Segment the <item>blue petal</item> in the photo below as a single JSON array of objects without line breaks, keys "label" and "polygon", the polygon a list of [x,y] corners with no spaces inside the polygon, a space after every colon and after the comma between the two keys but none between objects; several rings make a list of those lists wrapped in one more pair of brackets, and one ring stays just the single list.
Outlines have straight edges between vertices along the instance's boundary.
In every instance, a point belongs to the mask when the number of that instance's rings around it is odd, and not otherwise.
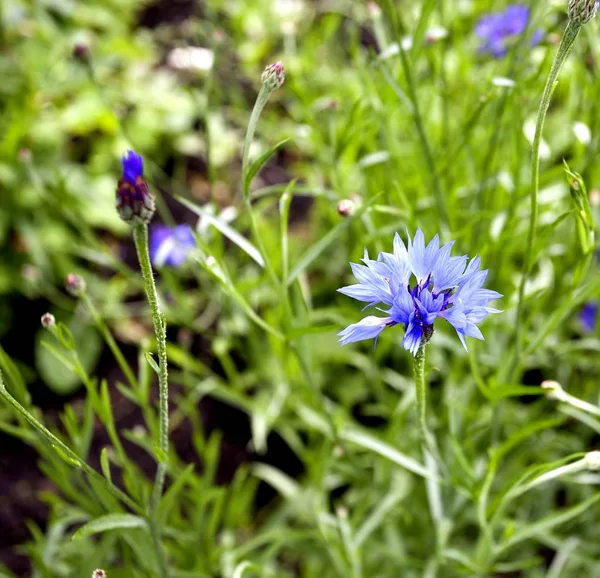
[{"label": "blue petal", "polygon": [[342,331],[338,333],[339,341],[344,345],[348,343],[369,339],[377,338],[379,335],[387,326],[392,324],[394,322],[389,318],[382,318],[374,316],[369,316],[364,318],[359,322],[349,326]]},{"label": "blue petal", "polygon": [[414,316],[415,309],[413,299],[405,285],[395,296],[392,306],[388,312],[390,316],[394,321],[396,323],[408,324],[411,316]]},{"label": "blue petal", "polygon": [[138,177],[143,177],[143,158],[132,150],[129,150],[126,154],[122,156],[123,178],[130,182],[131,184],[135,184]]},{"label": "blue petal", "polygon": [[422,341],[422,330],[419,325],[415,324],[411,321],[407,327],[402,342],[403,347],[407,350],[411,352],[413,356],[416,356]]}]

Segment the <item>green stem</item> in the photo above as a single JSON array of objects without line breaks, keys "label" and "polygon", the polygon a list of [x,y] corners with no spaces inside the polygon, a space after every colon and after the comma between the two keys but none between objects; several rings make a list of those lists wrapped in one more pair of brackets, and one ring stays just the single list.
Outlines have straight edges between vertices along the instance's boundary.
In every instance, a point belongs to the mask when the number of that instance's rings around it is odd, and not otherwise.
[{"label": "green stem", "polygon": [[82,298],[85,304],[93,318],[105,341],[111,351],[121,370],[132,388],[137,388],[137,380],[134,374],[115,340],[88,294],[84,294]]},{"label": "green stem", "polygon": [[138,258],[144,281],[145,289],[150,307],[157,345],[159,373],[159,441],[158,464],[153,491],[150,501],[150,512],[149,519],[152,535],[159,563],[162,578],[169,578],[164,553],[160,539],[160,530],[156,512],[163,491],[167,467],[168,451],[169,447],[168,428],[169,417],[168,408],[168,376],[166,340],[166,320],[158,305],[158,297],[148,250],[148,231],[146,223],[139,223],[133,227],[133,234]]},{"label": "green stem", "polygon": [[437,208],[439,212],[441,223],[446,227],[451,229],[451,224],[444,194],[443,194],[440,182],[440,174],[437,168],[432,150],[424,125],[420,109],[419,99],[417,94],[416,87],[410,63],[406,51],[401,48],[399,51],[402,65],[407,83],[409,97],[412,103],[415,126],[423,151],[426,163],[428,168]]},{"label": "green stem", "polygon": [[530,196],[531,207],[525,257],[519,289],[514,339],[514,362],[512,366],[513,376],[518,366],[522,346],[521,342],[522,336],[525,287],[533,266],[534,243],[538,217],[538,203],[540,159],[539,153],[545,120],[553,92],[556,86],[560,71],[580,31],[581,25],[570,20],[565,30],[558,50],[545,85],[537,115],[535,132],[532,147],[532,184]]},{"label": "green stem", "polygon": [[152,270],[148,248],[148,230],[146,224],[140,223],[133,227],[133,234],[137,253],[142,273],[156,337],[159,366],[159,446],[158,467],[152,501],[155,507],[163,492],[166,470],[166,462],[169,448],[168,429],[168,379],[166,337],[166,323],[158,304],[158,296]]},{"label": "green stem", "polygon": [[251,114],[244,142],[242,165],[242,183],[243,195],[246,212],[249,216],[252,235],[265,264],[265,268],[269,276],[274,287],[279,293],[284,313],[283,318],[290,321],[292,313],[287,290],[287,282],[284,284],[279,280],[258,230],[258,225],[251,201],[250,194],[250,188],[251,182],[247,182],[247,178],[249,159],[249,151],[252,143],[259,118],[272,92],[265,84],[260,89],[258,96]]},{"label": "green stem", "polygon": [[36,430],[43,436],[46,440],[65,461],[74,467],[79,468],[85,472],[89,477],[94,479],[106,488],[110,493],[133,511],[139,514],[143,514],[143,509],[134,501],[122,491],[93,469],[65,444],[53,434],[44,426],[17,401],[10,394],[7,390],[3,381],[1,371],[0,373],[0,394],[12,407],[19,414]]},{"label": "green stem", "polygon": [[416,391],[416,407],[421,440],[422,445],[424,450],[428,450],[430,445],[430,435],[427,427],[426,414],[426,398],[427,396],[425,378],[425,352],[426,344],[421,344],[414,360],[414,368]]},{"label": "green stem", "polygon": [[249,197],[249,182],[247,188],[245,183],[248,167],[250,146],[253,140],[258,120],[263,109],[267,102],[272,90],[263,85],[260,90],[258,96],[251,114],[244,142],[242,161],[242,173],[243,193],[245,198]]}]

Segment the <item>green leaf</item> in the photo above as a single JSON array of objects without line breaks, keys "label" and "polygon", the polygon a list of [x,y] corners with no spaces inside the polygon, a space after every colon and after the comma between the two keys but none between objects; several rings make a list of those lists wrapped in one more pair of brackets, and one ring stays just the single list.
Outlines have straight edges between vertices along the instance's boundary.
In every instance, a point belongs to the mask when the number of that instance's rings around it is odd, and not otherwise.
[{"label": "green leaf", "polygon": [[[81,383],[81,377],[76,373],[74,364],[70,358],[73,353],[61,351],[59,347],[55,347],[43,339],[47,336],[47,330],[39,329],[35,347],[35,356],[36,366],[42,378],[51,390],[60,395],[68,395],[77,389]],[[62,330],[63,342],[68,345],[71,339],[76,344],[80,345],[77,355],[85,371],[89,373],[96,364],[102,351],[102,338],[92,325],[85,324],[78,320],[73,319],[70,330],[65,326]]]},{"label": "green leaf", "polygon": [[7,388],[13,397],[22,405],[26,407],[30,405],[31,400],[25,381],[16,365],[0,345],[0,367],[4,372],[6,376]]},{"label": "green leaf", "polygon": [[359,218],[382,194],[378,194],[371,198],[368,203],[359,208],[353,216],[347,217],[339,223],[324,236],[312,246],[308,250],[298,261],[288,277],[288,286],[292,284],[299,275],[331,245],[351,223],[355,219]]},{"label": "green leaf", "polygon": [[275,489],[283,496],[289,500],[294,500],[300,495],[301,489],[299,485],[294,479],[272,466],[262,463],[257,463],[251,468],[254,475],[270,485]]},{"label": "green leaf", "polygon": [[151,352],[147,351],[146,350],[145,355],[146,360],[155,372],[157,375],[161,372],[157,363],[154,359]]},{"label": "green leaf", "polygon": [[519,530],[508,540],[498,548],[498,554],[530,538],[548,531],[567,522],[583,513],[600,500],[600,491],[583,502],[559,513],[552,514],[535,523],[526,525]]},{"label": "green leaf", "polygon": [[185,486],[194,475],[195,467],[193,463],[185,468],[182,473],[178,474],[173,483],[167,490],[162,498],[158,507],[158,518],[165,521],[176,504],[180,494]]},{"label": "green leaf", "polygon": [[247,239],[228,224],[217,217],[205,211],[197,205],[180,196],[174,196],[177,200],[196,214],[206,220],[253,259],[258,264],[264,268],[265,264],[259,250]]},{"label": "green leaf", "polygon": [[144,518],[130,514],[108,514],[99,517],[87,523],[78,529],[72,536],[72,540],[76,540],[96,534],[112,530],[138,528],[148,528],[148,524]]},{"label": "green leaf", "polygon": [[101,451],[100,457],[100,461],[101,469],[104,475],[108,481],[112,483],[112,478],[110,468],[110,464],[108,454],[107,447],[103,447]]},{"label": "green leaf", "polygon": [[429,471],[421,464],[412,458],[403,454],[388,444],[366,433],[354,430],[347,429],[340,434],[341,439],[354,443],[364,448],[374,452],[390,460],[405,469],[425,478],[433,478]]},{"label": "green leaf", "polygon": [[246,197],[249,193],[251,182],[261,168],[274,153],[291,139],[287,138],[276,144],[263,154],[250,166],[244,179],[244,194]]},{"label": "green leaf", "polygon": [[255,564],[248,561],[244,561],[239,564],[235,568],[233,573],[232,578],[242,578],[247,570],[257,573],[260,577],[262,574],[260,567]]},{"label": "green leaf", "polygon": [[73,351],[75,348],[75,343],[73,335],[70,330],[63,322],[59,322],[56,326],[56,334],[59,341],[64,348],[69,351]]}]

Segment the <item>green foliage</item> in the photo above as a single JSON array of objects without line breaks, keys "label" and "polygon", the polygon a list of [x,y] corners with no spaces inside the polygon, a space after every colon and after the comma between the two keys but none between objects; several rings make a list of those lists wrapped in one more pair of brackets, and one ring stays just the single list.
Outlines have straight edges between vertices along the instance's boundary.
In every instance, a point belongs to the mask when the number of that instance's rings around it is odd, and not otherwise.
[{"label": "green foliage", "polygon": [[[600,339],[597,332],[584,333],[576,316],[585,303],[600,297],[596,238],[599,214],[597,150],[600,131],[597,21],[583,28],[556,85],[543,136],[538,222],[520,319],[516,314],[529,222],[531,128],[556,49],[551,41],[565,29],[566,5],[532,5],[532,27],[545,29],[548,39],[536,48],[517,41],[503,61],[478,53],[474,25],[486,10],[504,8],[504,2],[379,2],[379,13],[359,2],[287,2],[210,0],[181,19],[145,29],[144,15],[157,8],[136,0],[36,2],[9,0],[0,6],[0,296],[0,338],[21,321],[9,299],[49,304],[59,323],[31,339],[37,366],[29,367],[5,342],[0,349],[0,430],[36,448],[46,484],[37,495],[50,509],[46,525],[28,524],[30,539],[21,546],[39,577],[82,577],[104,567],[109,577],[350,578],[501,576],[564,578],[599,575],[598,471],[590,456],[599,432]],[[360,306],[335,291],[350,282],[349,261],[390,249],[394,233],[418,228],[456,242],[455,254],[479,254],[489,274],[485,285],[504,294],[501,314],[485,319],[485,342],[470,341],[467,354],[449,326],[439,325],[427,351],[428,421],[440,458],[421,450],[411,355],[400,347],[402,327],[387,329],[377,342],[340,347],[334,333],[361,318]],[[138,264],[125,259],[131,234],[113,209],[119,155],[130,147],[145,155],[147,179],[157,198],[157,221],[194,223],[197,245],[182,268],[158,268],[156,280],[168,338],[171,443],[167,453],[159,443],[158,356]],[[265,64],[281,59],[286,66],[286,83],[268,96],[242,175],[242,144]],[[169,49],[186,44],[210,47],[216,59],[211,70],[176,70],[168,59]],[[37,378],[66,402],[59,419],[33,406],[28,385]],[[88,293],[76,302],[60,289],[64,275],[74,269],[87,280]],[[202,403],[223,404],[243,416],[209,428]],[[154,469],[159,462],[167,468],[165,492],[153,502]],[[301,466],[295,470],[268,452],[281,443]],[[570,395],[549,400],[544,380],[559,381]],[[336,204],[347,198],[357,202],[353,216],[340,216]],[[244,427],[248,427],[234,451],[227,434]],[[439,26],[448,34],[435,40],[430,31]],[[85,54],[72,54],[77,42],[87,45]],[[521,322],[521,344],[513,338]]]}]

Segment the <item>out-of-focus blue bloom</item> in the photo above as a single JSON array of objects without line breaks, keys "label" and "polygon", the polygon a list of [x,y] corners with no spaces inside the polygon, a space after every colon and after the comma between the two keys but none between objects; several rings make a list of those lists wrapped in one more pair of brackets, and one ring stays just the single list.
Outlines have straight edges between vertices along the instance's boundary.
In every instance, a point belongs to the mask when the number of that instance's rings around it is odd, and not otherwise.
[{"label": "out-of-focus blue bloom", "polygon": [[143,176],[143,158],[130,149],[122,158],[122,175],[116,191],[116,206],[120,216],[124,221],[133,225],[139,222],[148,223],[151,219],[155,210],[154,199],[149,190],[146,182]]},{"label": "out-of-focus blue bloom", "polygon": [[451,256],[452,242],[440,248],[438,235],[426,247],[423,232],[418,228],[413,241],[409,236],[407,249],[397,232],[394,239],[393,253],[381,253],[377,260],[370,260],[366,249],[362,260],[364,265],[351,263],[353,273],[359,283],[337,290],[342,293],[367,304],[365,308],[380,304],[387,306],[387,317],[368,316],[358,323],[351,325],[339,333],[341,344],[368,339],[377,338],[383,329],[399,324],[405,325],[405,334],[401,344],[415,356],[422,343],[426,343],[432,336],[436,317],[443,317],[454,326],[463,345],[466,349],[465,335],[483,340],[483,336],[477,326],[489,313],[500,312],[487,306],[490,301],[503,296],[498,292],[482,288],[487,275],[487,270],[480,271],[480,260],[477,256],[469,262],[467,256]]},{"label": "out-of-focus blue bloom", "polygon": [[594,302],[589,302],[584,305],[579,314],[579,320],[583,329],[587,333],[591,333],[595,331],[596,327],[597,318],[598,312],[598,304]]},{"label": "out-of-focus blue bloom", "polygon": [[182,264],[186,259],[191,249],[196,246],[196,242],[193,233],[188,225],[179,225],[174,227],[170,227],[163,225],[157,225],[151,228],[149,247],[151,261],[154,266],[164,266],[164,265],[176,267]]},{"label": "out-of-focus blue bloom", "polygon": [[[480,47],[481,51],[493,54],[497,58],[501,58],[506,54],[507,50],[508,39],[521,34],[526,30],[529,17],[529,10],[528,6],[516,4],[506,8],[504,12],[485,15],[478,22],[475,29],[477,36],[483,41]],[[540,42],[544,34],[542,30],[536,30],[532,36],[531,41],[531,46],[534,46]]]}]

